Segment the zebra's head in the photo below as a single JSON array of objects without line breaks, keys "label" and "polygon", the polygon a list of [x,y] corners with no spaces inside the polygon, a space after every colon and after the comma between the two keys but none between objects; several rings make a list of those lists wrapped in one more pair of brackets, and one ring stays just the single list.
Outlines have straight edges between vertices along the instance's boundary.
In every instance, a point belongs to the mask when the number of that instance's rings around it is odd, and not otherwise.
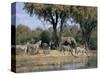
[{"label": "zebra's head", "polygon": [[36,43],[40,45],[41,45],[42,40],[41,42],[41,40]]}]

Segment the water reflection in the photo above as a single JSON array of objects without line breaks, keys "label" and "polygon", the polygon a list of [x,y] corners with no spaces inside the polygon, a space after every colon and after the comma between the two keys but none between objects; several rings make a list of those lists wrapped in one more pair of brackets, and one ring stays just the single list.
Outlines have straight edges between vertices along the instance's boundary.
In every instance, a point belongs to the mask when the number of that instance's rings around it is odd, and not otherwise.
[{"label": "water reflection", "polygon": [[82,58],[78,58],[72,59],[74,60],[70,63],[66,63],[58,65],[53,65],[45,66],[47,65],[43,66],[39,66],[40,69],[38,69],[42,71],[51,70],[68,70],[75,69],[88,68],[96,68],[97,66],[97,61],[96,57],[94,58],[88,57],[84,57]]},{"label": "water reflection", "polygon": [[80,57],[72,59],[72,62],[71,60],[68,64],[68,62],[62,62],[64,63],[58,65],[56,64],[48,65],[44,65],[32,66],[34,67],[27,65],[29,66],[23,66],[25,67],[19,66],[21,67],[17,68],[17,72],[29,72],[42,71],[46,71],[59,70],[71,70],[76,69],[89,68],[96,68],[97,66],[97,57]]}]

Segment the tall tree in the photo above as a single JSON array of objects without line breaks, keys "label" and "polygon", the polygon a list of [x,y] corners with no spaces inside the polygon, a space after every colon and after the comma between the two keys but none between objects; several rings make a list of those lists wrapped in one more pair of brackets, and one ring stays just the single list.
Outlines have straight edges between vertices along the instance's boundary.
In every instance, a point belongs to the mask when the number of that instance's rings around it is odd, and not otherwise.
[{"label": "tall tree", "polygon": [[96,26],[97,28],[97,8],[95,7],[88,7],[76,6],[72,6],[71,9],[71,14],[75,21],[79,23],[80,25],[81,30],[83,39],[84,40],[86,49],[90,48],[89,47],[89,44],[92,32],[95,28]]},{"label": "tall tree", "polygon": [[[55,39],[55,43],[58,47],[59,43],[59,37],[61,37],[62,29],[63,25],[66,20],[67,16],[68,18],[69,7],[68,9],[69,6],[58,5],[44,4],[38,4],[34,3],[36,4],[30,3],[25,3],[24,8],[27,12],[29,15],[30,13],[30,17],[31,16],[35,15],[38,16],[39,19],[43,19],[45,21],[49,22],[53,27]],[[60,25],[60,31],[59,36],[57,33],[57,25]]]}]

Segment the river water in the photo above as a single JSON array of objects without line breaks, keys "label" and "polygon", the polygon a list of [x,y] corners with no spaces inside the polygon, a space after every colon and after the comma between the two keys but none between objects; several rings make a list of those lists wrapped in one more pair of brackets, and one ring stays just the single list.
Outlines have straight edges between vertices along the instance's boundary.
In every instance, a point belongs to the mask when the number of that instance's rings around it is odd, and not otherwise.
[{"label": "river water", "polygon": [[[39,70],[42,71],[55,70],[68,70],[81,69],[94,68],[98,67],[97,66],[97,58],[96,57],[94,58],[86,57],[88,58],[84,57],[86,58],[77,58],[72,61],[74,62],[62,64],[61,65],[57,65],[47,66],[48,67],[44,69],[40,67]],[[45,65],[44,67],[46,67]],[[42,65],[42,67],[43,67],[43,66]]]},{"label": "river water", "polygon": [[81,58],[77,58],[73,59],[73,61],[69,63],[66,63],[58,65],[46,65],[32,66],[34,67],[30,66],[26,66],[18,68],[17,67],[17,72],[34,72],[45,71],[49,71],[62,70],[68,70],[81,69],[95,68],[97,67],[97,57],[83,57]]}]

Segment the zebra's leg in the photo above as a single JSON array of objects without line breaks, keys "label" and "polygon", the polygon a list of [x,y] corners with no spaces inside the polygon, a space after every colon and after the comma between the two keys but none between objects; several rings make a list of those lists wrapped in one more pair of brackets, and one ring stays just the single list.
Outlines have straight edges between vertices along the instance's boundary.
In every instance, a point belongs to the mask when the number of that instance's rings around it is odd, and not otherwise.
[{"label": "zebra's leg", "polygon": [[27,53],[29,56],[34,48],[32,46],[31,45],[29,48],[28,46]]},{"label": "zebra's leg", "polygon": [[73,55],[73,50],[74,49],[70,50],[71,55]]},{"label": "zebra's leg", "polygon": [[25,50],[25,54],[27,54],[27,48],[23,49]]},{"label": "zebra's leg", "polygon": [[36,47],[35,50],[36,50],[36,54],[39,54],[39,48]]},{"label": "zebra's leg", "polygon": [[24,54],[26,54],[26,49],[23,50],[25,50]]},{"label": "zebra's leg", "polygon": [[79,53],[75,47],[75,54],[78,54]]},{"label": "zebra's leg", "polygon": [[42,50],[43,55],[44,54],[44,50]]},{"label": "zebra's leg", "polygon": [[27,52],[24,53],[28,54],[28,49],[24,50]]},{"label": "zebra's leg", "polygon": [[30,52],[30,48],[28,46],[27,50],[27,54],[28,56]]},{"label": "zebra's leg", "polygon": [[29,49],[27,47],[26,52],[27,56],[28,55],[28,51]]},{"label": "zebra's leg", "polygon": [[73,49],[71,50],[70,51],[71,55],[75,57],[78,57],[73,54]]},{"label": "zebra's leg", "polygon": [[43,54],[46,55],[45,50],[43,50]]},{"label": "zebra's leg", "polygon": [[48,54],[50,54],[50,47],[48,47],[48,48],[47,51],[48,49]]},{"label": "zebra's leg", "polygon": [[64,48],[62,48],[61,51],[64,55]]},{"label": "zebra's leg", "polygon": [[41,54],[39,52],[39,49],[37,49],[37,54]]},{"label": "zebra's leg", "polygon": [[43,54],[45,54],[45,51],[43,49]]},{"label": "zebra's leg", "polygon": [[65,55],[65,50],[63,50],[63,54]]},{"label": "zebra's leg", "polygon": [[86,50],[85,53],[87,57],[88,55],[87,51]]},{"label": "zebra's leg", "polygon": [[73,52],[74,51],[70,50],[71,55],[73,56]]},{"label": "zebra's leg", "polygon": [[62,48],[59,48],[59,52],[62,53],[63,49],[62,51]]},{"label": "zebra's leg", "polygon": [[28,50],[27,48],[27,54],[30,55],[31,51],[30,47]]},{"label": "zebra's leg", "polygon": [[79,53],[80,52],[76,50],[76,54],[78,55]]}]

